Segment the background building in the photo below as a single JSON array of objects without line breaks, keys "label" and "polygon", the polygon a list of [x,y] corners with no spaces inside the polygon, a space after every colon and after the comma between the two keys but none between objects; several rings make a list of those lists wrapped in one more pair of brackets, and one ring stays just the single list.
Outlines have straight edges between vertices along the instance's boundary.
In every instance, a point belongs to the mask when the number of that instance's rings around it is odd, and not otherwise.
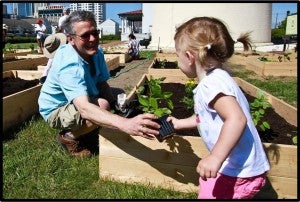
[{"label": "background building", "polygon": [[272,3],[143,3],[142,7],[143,13],[143,28],[142,32],[145,33],[151,32],[151,43],[148,47],[167,48],[174,48],[174,42],[173,38],[175,33],[175,28],[193,17],[206,16],[210,16],[218,18],[226,23],[233,38],[237,38],[242,32],[252,31],[251,36],[254,43],[271,43],[271,33]]},{"label": "background building", "polygon": [[94,13],[96,19],[97,27],[99,27],[102,22],[106,19],[106,8],[105,3],[71,3],[70,6],[71,9],[69,10],[72,12],[78,10],[83,10],[90,11]]},{"label": "background building", "polygon": [[64,7],[60,5],[46,5],[48,6],[38,7],[38,17],[40,18],[47,19],[53,26],[57,26],[58,25],[58,21],[61,16],[63,16],[63,9]]},{"label": "background building", "polygon": [[115,21],[111,19],[108,19],[103,22],[102,22],[98,28],[103,32],[100,32],[104,35],[118,35],[120,34],[119,29],[119,23],[118,23]]},{"label": "background building", "polygon": [[19,16],[22,18],[24,17],[28,17],[31,16],[32,17],[34,13],[34,4],[32,3],[12,3],[12,9],[13,13],[11,13]]}]

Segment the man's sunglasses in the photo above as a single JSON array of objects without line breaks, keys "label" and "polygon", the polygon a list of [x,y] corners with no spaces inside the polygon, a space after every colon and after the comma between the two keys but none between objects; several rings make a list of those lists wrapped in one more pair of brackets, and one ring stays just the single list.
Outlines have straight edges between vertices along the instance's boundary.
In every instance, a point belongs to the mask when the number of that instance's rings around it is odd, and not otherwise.
[{"label": "man's sunglasses", "polygon": [[93,37],[98,38],[99,38],[100,30],[96,29],[98,30],[91,31],[93,32],[86,33],[80,36],[80,35],[73,34],[69,34],[75,36],[81,38],[79,39],[85,42],[88,42],[90,38],[90,35],[93,35]]}]

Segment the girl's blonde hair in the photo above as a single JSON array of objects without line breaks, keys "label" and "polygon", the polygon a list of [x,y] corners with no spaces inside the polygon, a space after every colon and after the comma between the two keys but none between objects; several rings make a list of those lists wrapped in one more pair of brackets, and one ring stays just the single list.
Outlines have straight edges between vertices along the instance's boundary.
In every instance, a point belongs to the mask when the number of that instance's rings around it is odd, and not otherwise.
[{"label": "girl's blonde hair", "polygon": [[245,33],[240,35],[237,41],[234,41],[230,35],[225,24],[218,19],[211,17],[195,17],[186,22],[177,28],[174,38],[175,42],[179,44],[180,48],[184,51],[189,50],[194,52],[198,52],[199,61],[202,66],[205,66],[207,57],[210,57],[222,63],[232,56],[234,50],[234,46],[235,42],[243,43],[244,50],[247,51],[251,48],[250,32]]}]

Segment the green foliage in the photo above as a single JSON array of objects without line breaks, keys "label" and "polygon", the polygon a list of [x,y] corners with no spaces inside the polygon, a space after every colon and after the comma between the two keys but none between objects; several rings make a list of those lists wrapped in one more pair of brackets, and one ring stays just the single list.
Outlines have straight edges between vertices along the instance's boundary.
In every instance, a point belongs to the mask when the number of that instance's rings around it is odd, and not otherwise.
[{"label": "green foliage", "polygon": [[286,29],[287,17],[286,19],[282,21],[280,25],[276,28],[271,30],[271,38],[274,39],[282,39],[285,35]]},{"label": "green foliage", "polygon": [[296,146],[297,144],[297,136],[294,136],[292,139],[293,142]]},{"label": "green foliage", "polygon": [[286,60],[290,61],[290,56],[289,56],[291,53],[286,52],[283,54],[283,58],[281,55],[278,56],[278,61],[281,62],[282,62],[282,57],[284,60],[285,62]]},{"label": "green foliage", "polygon": [[4,49],[4,53],[15,53],[16,51],[15,52],[16,47],[12,44],[11,43],[7,43]]},{"label": "green foliage", "polygon": [[272,39],[282,39],[285,34],[285,29],[272,29],[271,33],[272,37]]},{"label": "green foliage", "polygon": [[36,43],[36,38],[34,37],[6,37],[6,42],[9,43],[13,44],[22,43]]},{"label": "green foliage", "polygon": [[141,50],[140,53],[140,58],[146,58],[151,60],[155,58],[156,56],[156,52],[158,51],[143,50]]},{"label": "green foliage", "polygon": [[266,109],[272,106],[271,105],[264,96],[263,92],[262,91],[258,91],[256,99],[251,103],[250,104],[251,114],[253,121],[255,125],[260,127],[262,131],[265,131],[266,129],[270,129],[270,126],[268,122],[262,120],[265,113],[265,109]]},{"label": "green foliage", "polygon": [[168,68],[179,68],[178,65],[178,61],[173,61],[171,62],[166,59],[163,59],[161,62],[160,59],[155,59],[154,63],[155,63],[154,65],[163,69]]},{"label": "green foliage", "polygon": [[100,40],[111,40],[109,41],[116,40],[121,40],[121,36],[119,35],[102,35]]},{"label": "green foliage", "polygon": [[196,86],[197,85],[194,79],[189,79],[185,84],[185,92],[186,94],[181,101],[182,102],[183,102],[186,108],[189,109],[193,109],[194,104],[193,95],[193,90]]},{"label": "green foliage", "polygon": [[[155,79],[154,79],[151,75],[150,80],[147,81],[145,85],[139,87],[136,91],[137,97],[138,95],[138,100],[141,106],[141,110],[144,112],[155,114],[156,116],[160,117],[167,114],[171,114],[171,110],[174,108],[172,100],[170,99],[173,94],[172,92],[163,92],[161,88],[161,82],[166,79],[164,78],[166,77]],[[160,107],[160,104],[164,102],[168,106],[164,107]],[[146,93],[146,86],[147,86],[149,90],[150,91]]]},{"label": "green foliage", "polygon": [[262,56],[258,58],[260,61],[266,62],[270,61],[266,56]]}]

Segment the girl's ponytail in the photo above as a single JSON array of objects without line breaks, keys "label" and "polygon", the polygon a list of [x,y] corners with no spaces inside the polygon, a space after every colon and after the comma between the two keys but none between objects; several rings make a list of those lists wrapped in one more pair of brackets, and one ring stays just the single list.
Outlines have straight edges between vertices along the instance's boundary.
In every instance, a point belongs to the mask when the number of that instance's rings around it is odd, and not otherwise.
[{"label": "girl's ponytail", "polygon": [[241,42],[243,45],[244,51],[249,51],[247,50],[252,49],[251,41],[250,37],[250,33],[252,32],[246,32],[248,33],[244,33],[239,36],[237,40],[237,42]]}]

